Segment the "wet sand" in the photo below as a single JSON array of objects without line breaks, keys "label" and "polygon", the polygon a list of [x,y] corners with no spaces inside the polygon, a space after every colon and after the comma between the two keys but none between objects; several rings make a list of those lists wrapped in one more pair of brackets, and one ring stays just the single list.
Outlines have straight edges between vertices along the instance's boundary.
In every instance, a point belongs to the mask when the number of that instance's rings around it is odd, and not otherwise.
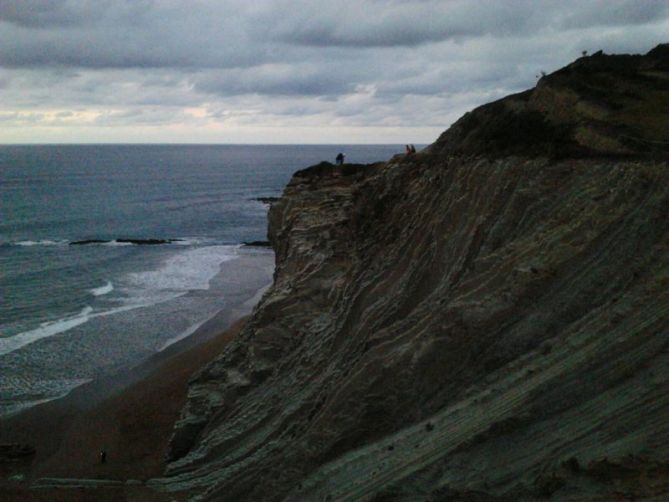
[{"label": "wet sand", "polygon": [[[165,466],[165,454],[173,426],[185,401],[188,381],[195,372],[217,356],[242,327],[245,319],[240,319],[229,326],[235,311],[222,314],[207,322],[193,335],[172,345],[129,372],[95,381],[77,388],[66,397],[37,406],[0,422],[0,443],[22,443],[32,445],[38,451],[31,461],[0,465],[0,493],[2,500],[72,500],[162,500],[167,497],[152,492],[140,484],[119,487],[66,489],[62,488],[27,489],[28,484],[45,477],[142,481],[161,475]],[[103,448],[107,453],[106,463],[100,464],[99,453]],[[16,475],[23,476],[23,481],[7,479]],[[169,500],[177,499],[171,494]]]}]

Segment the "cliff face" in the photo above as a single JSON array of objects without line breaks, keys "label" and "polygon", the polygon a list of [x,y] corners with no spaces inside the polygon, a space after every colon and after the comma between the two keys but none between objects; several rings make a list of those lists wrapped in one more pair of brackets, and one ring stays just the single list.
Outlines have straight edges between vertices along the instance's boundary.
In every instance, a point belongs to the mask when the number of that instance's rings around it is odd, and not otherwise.
[{"label": "cliff face", "polygon": [[[536,89],[481,108],[465,116],[425,152],[376,165],[335,167],[325,163],[296,173],[281,198],[270,210],[269,236],[276,253],[275,280],[241,334],[219,358],[192,379],[188,403],[175,429],[168,471],[154,486],[171,491],[188,491],[195,499],[228,500],[340,500],[487,499],[497,497],[652,496],[669,493],[669,183],[668,145],[669,59],[665,45],[644,56],[591,56],[541,80]],[[616,82],[605,117],[595,117],[598,103],[577,85],[590,86],[591,80]],[[529,144],[522,130],[533,132]]]}]

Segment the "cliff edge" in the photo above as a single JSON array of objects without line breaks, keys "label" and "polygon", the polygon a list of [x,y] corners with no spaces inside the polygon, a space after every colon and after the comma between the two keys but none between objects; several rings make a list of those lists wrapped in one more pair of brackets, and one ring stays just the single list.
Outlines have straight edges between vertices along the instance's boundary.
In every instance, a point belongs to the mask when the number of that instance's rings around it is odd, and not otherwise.
[{"label": "cliff edge", "polygon": [[535,88],[482,106],[462,117],[430,147],[430,151],[486,156],[495,158],[511,155],[534,156],[543,155],[553,159],[599,157],[663,157],[669,152],[669,44],[661,44],[645,55],[605,55],[601,51],[589,57],[584,57],[550,75],[542,76]]},{"label": "cliff edge", "polygon": [[269,215],[269,237],[277,255],[274,281],[241,334],[217,359],[192,378],[186,406],[174,430],[167,473],[152,484],[162,490],[187,493],[195,500],[518,500],[669,496],[669,83],[669,45],[662,45],[644,56],[592,55],[540,80],[535,89],[483,106],[466,115],[424,152],[373,165],[336,167],[325,163],[296,173]]}]

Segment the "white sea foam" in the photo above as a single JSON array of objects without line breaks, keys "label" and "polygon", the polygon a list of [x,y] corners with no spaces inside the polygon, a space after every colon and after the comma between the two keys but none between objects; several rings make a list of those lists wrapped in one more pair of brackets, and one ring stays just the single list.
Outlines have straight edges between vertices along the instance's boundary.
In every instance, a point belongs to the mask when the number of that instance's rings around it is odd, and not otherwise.
[{"label": "white sea foam", "polygon": [[42,323],[38,328],[6,338],[0,338],[0,355],[11,352],[40,339],[64,332],[82,324],[89,320],[92,308],[87,305],[80,313],[73,315],[54,321]]},{"label": "white sea foam", "polygon": [[185,246],[198,245],[203,245],[207,244],[212,243],[212,239],[208,238],[200,237],[183,237],[173,240],[172,244]]},{"label": "white sea foam", "polygon": [[131,295],[147,299],[153,296],[158,298],[179,296],[193,290],[205,290],[209,288],[209,281],[219,272],[221,263],[234,259],[238,256],[239,246],[231,246],[217,245],[191,249],[177,254],[165,260],[159,269],[151,271],[132,273],[127,276],[128,291]]},{"label": "white sea foam", "polygon": [[26,247],[35,246],[58,246],[67,245],[68,241],[43,240],[34,241],[32,240],[27,240],[25,241],[19,241],[14,243],[15,245],[20,246]]},{"label": "white sea foam", "polygon": [[89,291],[92,295],[97,296],[102,296],[107,294],[113,291],[114,289],[113,284],[109,280],[105,285],[97,288],[90,289]]},{"label": "white sea foam", "polygon": [[119,247],[120,246],[133,246],[134,244],[130,242],[119,242],[115,240],[110,240],[112,241],[101,243],[101,244],[105,246]]}]

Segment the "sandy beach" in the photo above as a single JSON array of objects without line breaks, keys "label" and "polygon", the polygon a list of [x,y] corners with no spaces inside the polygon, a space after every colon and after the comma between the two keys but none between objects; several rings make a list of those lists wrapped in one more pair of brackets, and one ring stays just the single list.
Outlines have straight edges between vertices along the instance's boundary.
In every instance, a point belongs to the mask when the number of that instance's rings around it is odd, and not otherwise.
[{"label": "sandy beach", "polygon": [[[165,453],[174,423],[185,401],[188,381],[193,373],[218,355],[243,326],[244,318],[230,323],[234,312],[225,312],[207,322],[191,336],[172,345],[129,372],[98,380],[77,388],[66,397],[34,407],[0,422],[0,444],[14,443],[29,444],[37,450],[32,460],[0,464],[0,490],[4,500],[13,501],[131,500],[158,501],[167,498],[144,487],[142,481],[161,475],[165,464]],[[101,488],[28,488],[33,482],[46,478],[63,478],[113,480],[124,483]],[[106,463],[100,463],[99,452],[104,449],[107,453]]]}]

